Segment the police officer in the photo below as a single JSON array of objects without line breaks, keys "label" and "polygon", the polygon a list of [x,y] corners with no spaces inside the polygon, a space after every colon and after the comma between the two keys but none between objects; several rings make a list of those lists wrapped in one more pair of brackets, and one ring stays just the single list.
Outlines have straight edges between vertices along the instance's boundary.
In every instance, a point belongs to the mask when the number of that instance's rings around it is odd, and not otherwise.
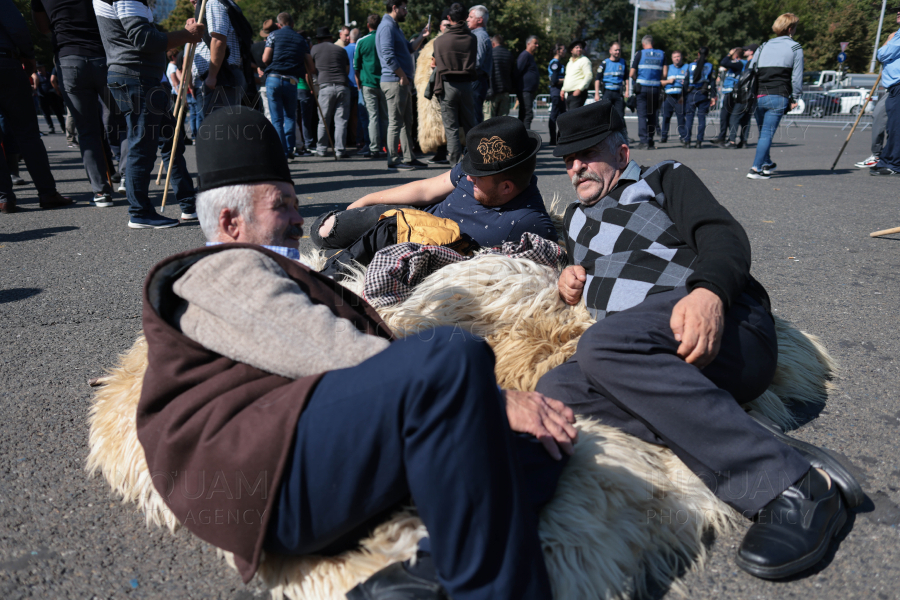
[{"label": "police officer", "polygon": [[715,90],[715,71],[712,64],[706,61],[709,53],[708,47],[702,46],[698,52],[697,60],[689,65],[685,80],[685,87],[687,91],[687,98],[685,108],[685,136],[684,147],[690,147],[691,138],[694,115],[697,114],[698,120],[697,140],[694,148],[700,148],[703,141],[706,125],[706,117],[710,107],[710,99],[709,94],[710,90]]},{"label": "police officer", "polygon": [[626,63],[621,57],[621,45],[617,42],[613,42],[609,49],[609,57],[599,64],[595,81],[595,88],[594,101],[600,102],[602,92],[603,100],[611,102],[620,115],[624,119],[625,102],[624,97],[626,93]]},{"label": "police officer", "polygon": [[565,44],[556,44],[554,56],[548,65],[548,69],[550,88],[550,98],[551,106],[549,118],[550,145],[555,145],[557,138],[557,128],[556,123],[558,116],[566,112],[565,102],[561,96],[561,90],[565,72],[565,64],[563,60],[566,50]]},{"label": "police officer", "polygon": [[720,68],[726,72],[721,86],[722,100],[720,105],[719,128],[719,134],[713,143],[721,145],[725,145],[728,134],[731,117],[734,111],[734,104],[731,94],[736,86],[741,73],[748,62],[742,58],[744,51],[742,47],[736,47],[731,50],[729,54],[720,61]]},{"label": "police officer", "polygon": [[638,129],[640,141],[637,149],[651,149],[655,147],[653,140],[658,120],[658,115],[662,100],[661,81],[667,79],[667,61],[665,53],[661,50],[653,48],[653,36],[647,35],[642,38],[642,49],[635,53],[629,76],[636,81],[633,89],[637,99]]},{"label": "police officer", "polygon": [[679,139],[682,144],[685,140],[685,132],[684,109],[685,104],[684,91],[684,80],[689,66],[684,63],[682,53],[677,50],[671,53],[672,64],[668,68],[668,79],[661,81],[664,86],[664,96],[662,110],[661,143],[667,143],[672,113],[676,115]]}]

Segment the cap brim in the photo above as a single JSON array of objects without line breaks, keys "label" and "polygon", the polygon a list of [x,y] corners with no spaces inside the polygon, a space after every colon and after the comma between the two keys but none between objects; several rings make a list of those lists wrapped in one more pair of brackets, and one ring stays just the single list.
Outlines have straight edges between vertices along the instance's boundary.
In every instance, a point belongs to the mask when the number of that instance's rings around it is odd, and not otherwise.
[{"label": "cap brim", "polygon": [[554,157],[561,157],[590,148],[598,144],[604,140],[612,133],[620,130],[613,130],[600,133],[594,136],[587,138],[570,142],[565,144],[557,144],[554,149],[553,154]]},{"label": "cap brim", "polygon": [[476,168],[472,165],[471,154],[467,152],[463,157],[461,162],[463,172],[467,175],[475,177],[482,177],[496,175],[504,172],[516,167],[530,159],[538,153],[542,146],[542,140],[541,135],[528,129],[527,133],[529,137],[534,143],[534,147],[531,152],[524,156],[519,160],[512,164],[496,171],[483,171]]}]

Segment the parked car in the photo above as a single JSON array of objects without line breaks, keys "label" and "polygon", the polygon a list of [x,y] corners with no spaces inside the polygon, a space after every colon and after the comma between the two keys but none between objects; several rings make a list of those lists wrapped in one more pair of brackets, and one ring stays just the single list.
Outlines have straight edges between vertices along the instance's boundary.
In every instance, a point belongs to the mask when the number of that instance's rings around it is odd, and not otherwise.
[{"label": "parked car", "polygon": [[808,116],[814,118],[822,118],[826,116],[836,114],[840,111],[841,99],[819,92],[803,92],[796,108],[788,112],[789,115],[798,115]]},{"label": "parked car", "polygon": [[[841,107],[839,112],[843,114],[850,114],[854,116],[858,115],[866,99],[869,95],[869,90],[862,88],[856,89],[848,89],[832,90],[826,93],[830,96],[840,98]],[[872,112],[874,108],[874,102],[869,102],[866,107],[866,113]]]}]

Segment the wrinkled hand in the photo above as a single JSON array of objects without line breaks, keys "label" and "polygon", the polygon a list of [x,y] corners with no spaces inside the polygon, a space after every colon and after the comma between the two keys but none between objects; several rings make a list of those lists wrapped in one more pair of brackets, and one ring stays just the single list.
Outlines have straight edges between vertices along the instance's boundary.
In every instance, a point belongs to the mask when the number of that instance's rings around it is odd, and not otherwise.
[{"label": "wrinkled hand", "polygon": [[799,104],[798,102],[792,101],[790,103],[790,109],[788,110],[794,110]]},{"label": "wrinkled hand", "polygon": [[186,21],[184,29],[191,34],[190,43],[199,43],[201,40],[206,28],[204,24],[197,22],[194,18],[190,18]]},{"label": "wrinkled hand", "polygon": [[211,90],[215,89],[217,81],[216,75],[208,74],[204,82],[204,85]]},{"label": "wrinkled hand", "polygon": [[719,352],[724,326],[724,312],[722,300],[714,293],[704,288],[696,288],[675,305],[670,320],[670,326],[676,339],[680,344],[676,353],[687,362],[701,369],[713,361]]},{"label": "wrinkled hand", "polygon": [[573,445],[577,439],[577,431],[572,425],[575,421],[574,412],[559,401],[546,397],[539,393],[505,390],[507,416],[510,426],[513,431],[534,435],[540,441],[551,456],[558,461],[562,458],[560,449],[569,455],[574,453]]},{"label": "wrinkled hand", "polygon": [[578,265],[574,265],[565,268],[558,279],[558,288],[560,295],[566,304],[571,305],[577,304],[580,300],[583,293],[584,286],[586,279],[586,272],[583,266]]}]

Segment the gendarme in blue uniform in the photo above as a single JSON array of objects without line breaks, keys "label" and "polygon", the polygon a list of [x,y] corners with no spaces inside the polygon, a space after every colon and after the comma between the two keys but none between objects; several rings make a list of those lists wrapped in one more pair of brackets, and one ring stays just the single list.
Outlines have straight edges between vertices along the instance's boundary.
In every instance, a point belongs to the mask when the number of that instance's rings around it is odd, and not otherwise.
[{"label": "gendarme in blue uniform", "polygon": [[503,206],[495,207],[486,207],[479,203],[474,196],[474,186],[462,171],[462,163],[458,163],[451,171],[450,178],[456,189],[441,202],[421,209],[438,217],[450,219],[458,224],[461,232],[467,234],[483,247],[490,247],[499,245],[506,241],[518,241],[524,232],[531,232],[551,241],[557,241],[557,233],[547,212],[541,195],[537,187],[537,177],[533,176],[530,185],[517,196]]},{"label": "gendarme in blue uniform", "polygon": [[683,64],[679,67],[672,64],[668,67],[667,79],[675,78],[674,82],[665,86],[665,93],[671,95],[677,95],[682,94],[684,82],[688,68],[688,64]]},{"label": "gendarme in blue uniform", "polygon": [[561,83],[565,74],[565,66],[563,62],[556,58],[553,58],[548,65],[548,73],[551,88],[561,88]]},{"label": "gendarme in blue uniform", "polygon": [[694,79],[694,73],[697,67],[697,62],[692,62],[689,66],[686,80],[689,90],[693,91],[696,90],[704,91],[708,92],[708,83],[713,67],[711,63],[707,62],[703,64],[701,75],[699,79],[695,84]]},{"label": "gendarme in blue uniform", "polygon": [[[731,93],[736,85],[741,73],[735,73],[729,69],[726,72],[726,76],[723,82],[721,91],[724,93]],[[742,69],[746,67],[748,61],[744,59],[741,59]]]},{"label": "gendarme in blue uniform", "polygon": [[602,74],[602,83],[605,90],[617,91],[621,91],[623,87],[626,75],[626,62],[620,58],[617,62],[608,58],[603,61],[598,69],[598,74]]},{"label": "gendarme in blue uniform", "polygon": [[636,82],[642,86],[651,87],[660,87],[665,56],[664,51],[657,49],[642,49],[640,60],[637,70]]}]

